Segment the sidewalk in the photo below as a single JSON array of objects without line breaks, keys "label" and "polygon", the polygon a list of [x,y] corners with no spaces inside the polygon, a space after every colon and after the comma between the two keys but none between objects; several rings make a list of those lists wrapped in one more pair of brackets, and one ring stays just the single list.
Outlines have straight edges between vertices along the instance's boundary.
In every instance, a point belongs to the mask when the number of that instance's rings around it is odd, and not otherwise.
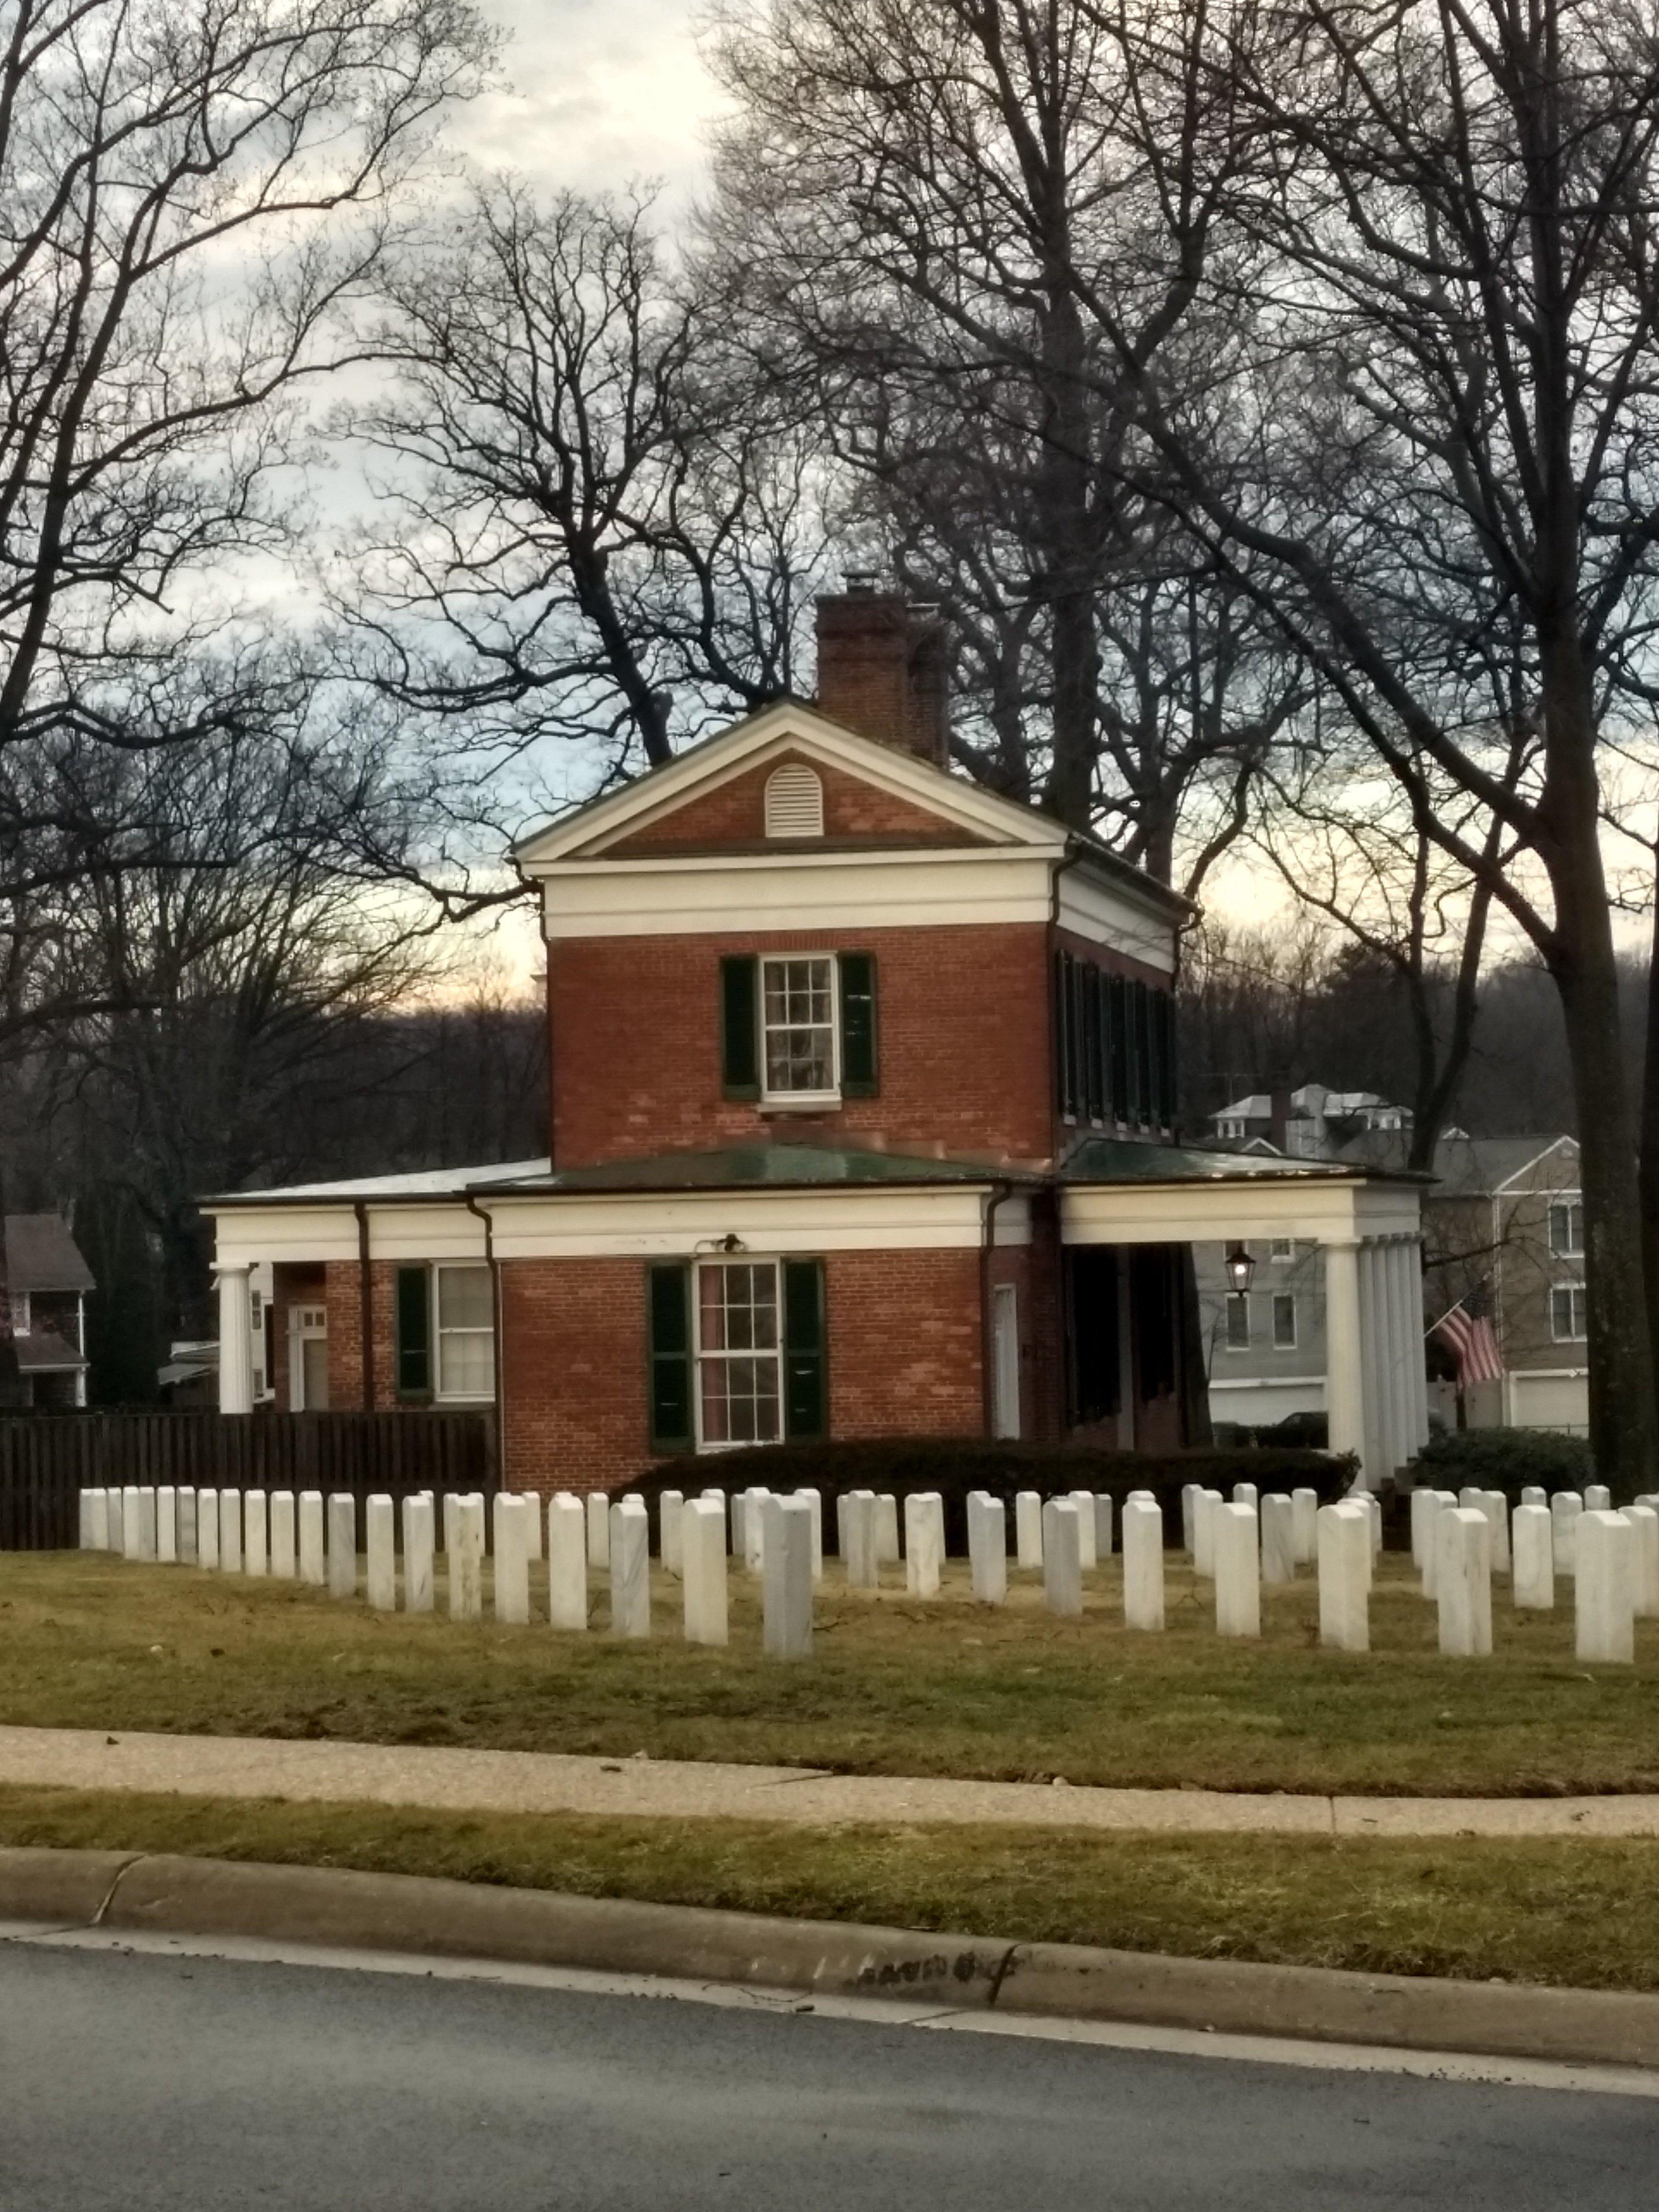
[{"label": "sidewalk", "polygon": [[1195,1833],[1287,1833],[1346,1836],[1659,1837],[1659,1795],[1501,1799],[1367,1798],[1126,1789],[830,1774],[821,1770],[434,1747],[0,1727],[0,1784],[297,1801],[371,1802],[451,1810],[676,1818],[727,1818],[823,1826],[850,1823],[984,1824]]}]

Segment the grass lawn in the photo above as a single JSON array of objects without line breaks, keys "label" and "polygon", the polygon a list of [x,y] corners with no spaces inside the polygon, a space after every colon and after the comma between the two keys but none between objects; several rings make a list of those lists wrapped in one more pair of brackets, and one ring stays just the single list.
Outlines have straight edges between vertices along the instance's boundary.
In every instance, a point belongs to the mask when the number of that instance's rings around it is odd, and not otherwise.
[{"label": "grass lawn", "polygon": [[1354,1793],[1505,1794],[1659,1790],[1659,1622],[1641,1624],[1636,1668],[1583,1668],[1572,1659],[1571,1611],[1516,1616],[1499,1585],[1497,1656],[1489,1661],[1444,1661],[1433,1650],[1434,1609],[1418,1595],[1405,1559],[1389,1556],[1373,1602],[1373,1656],[1320,1652],[1311,1583],[1265,1594],[1262,1641],[1224,1644],[1212,1630],[1209,1590],[1171,1563],[1168,1632],[1133,1637],[1120,1627],[1117,1564],[1091,1577],[1085,1619],[1058,1622],[1043,1613],[1036,1577],[1015,1575],[1005,1609],[975,1607],[957,1562],[937,1602],[844,1591],[832,1566],[818,1601],[816,1656],[805,1664],[760,1657],[757,1595],[741,1569],[732,1572],[732,1645],[714,1652],[679,1642],[678,1585],[662,1577],[655,1598],[662,1636],[647,1643],[384,1614],[292,1585],[124,1563],[100,1554],[0,1554],[0,1721],[16,1723],[451,1744],[806,1765],[855,1771]]},{"label": "grass lawn", "polygon": [[1112,1835],[984,1827],[860,1826],[821,1832],[753,1822],[458,1814],[395,1808],[0,1788],[0,1843],[133,1849],[442,1875],[496,1883],[1029,1940],[1070,1941],[1142,1950],[1401,1972],[1632,1990],[1659,1989],[1659,1923],[1650,1906],[1659,1873],[1659,1842],[1445,1841]]}]

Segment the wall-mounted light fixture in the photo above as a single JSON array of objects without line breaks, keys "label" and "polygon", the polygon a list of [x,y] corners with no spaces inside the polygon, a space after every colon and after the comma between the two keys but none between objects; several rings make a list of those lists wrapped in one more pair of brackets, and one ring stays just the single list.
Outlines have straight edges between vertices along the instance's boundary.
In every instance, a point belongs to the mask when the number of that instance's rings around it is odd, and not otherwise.
[{"label": "wall-mounted light fixture", "polygon": [[1237,1243],[1226,1253],[1224,1264],[1232,1291],[1242,1295],[1249,1290],[1255,1272],[1255,1261],[1250,1252],[1240,1243]]}]

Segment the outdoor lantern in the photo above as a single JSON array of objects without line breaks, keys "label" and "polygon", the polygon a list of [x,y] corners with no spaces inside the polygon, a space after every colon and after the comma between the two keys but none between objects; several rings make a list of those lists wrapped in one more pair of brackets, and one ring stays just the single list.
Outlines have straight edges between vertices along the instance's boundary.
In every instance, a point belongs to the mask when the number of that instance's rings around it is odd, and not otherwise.
[{"label": "outdoor lantern", "polygon": [[1234,1291],[1241,1294],[1249,1291],[1253,1277],[1255,1263],[1251,1253],[1241,1244],[1235,1244],[1226,1254],[1224,1264],[1231,1285]]}]

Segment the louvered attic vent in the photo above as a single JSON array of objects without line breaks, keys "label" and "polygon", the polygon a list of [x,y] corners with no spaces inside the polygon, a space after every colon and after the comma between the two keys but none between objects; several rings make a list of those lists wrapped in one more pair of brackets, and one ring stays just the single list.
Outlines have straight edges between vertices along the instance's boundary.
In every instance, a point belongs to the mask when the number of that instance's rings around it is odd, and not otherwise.
[{"label": "louvered attic vent", "polygon": [[769,839],[798,839],[823,836],[823,787],[817,773],[802,763],[790,761],[779,767],[767,781],[764,795],[765,833]]}]

